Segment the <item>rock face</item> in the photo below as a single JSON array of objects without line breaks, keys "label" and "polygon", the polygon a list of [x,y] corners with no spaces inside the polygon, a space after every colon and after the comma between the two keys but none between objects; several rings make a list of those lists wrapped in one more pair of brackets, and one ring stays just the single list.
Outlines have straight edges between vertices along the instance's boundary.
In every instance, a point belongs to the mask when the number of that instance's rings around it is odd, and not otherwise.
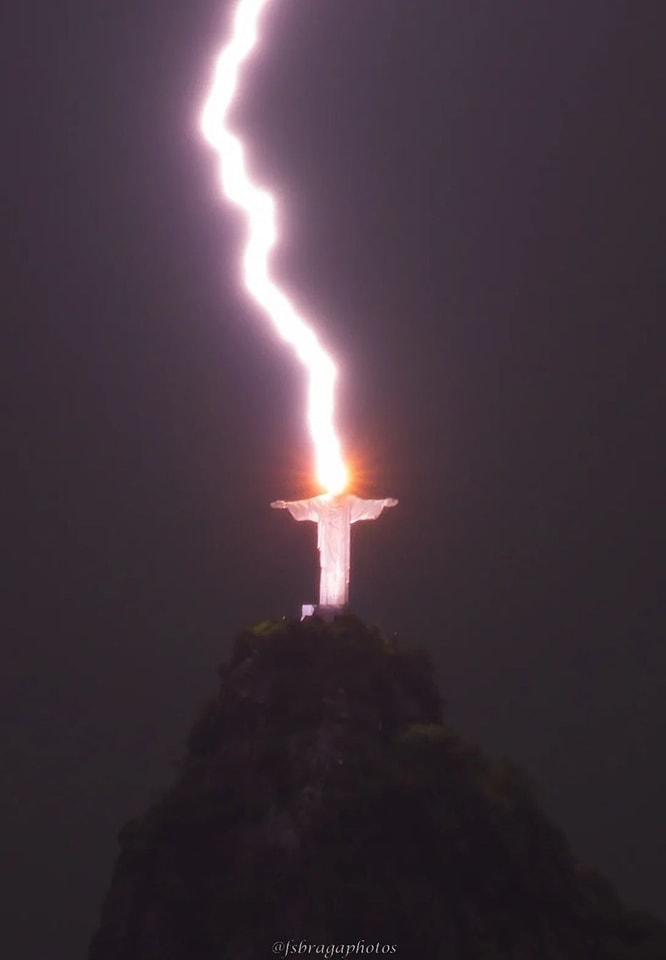
[{"label": "rock face", "polygon": [[443,720],[441,703],[426,654],[417,649],[403,649],[351,616],[327,624],[317,620],[265,623],[238,637],[231,662],[220,668],[220,693],[204,708],[190,735],[176,783],[143,817],[131,822],[119,833],[121,851],[88,960],[262,960],[271,955],[357,956],[365,953],[440,960],[666,960],[665,930],[655,919],[626,911],[607,883],[578,865],[563,836],[546,820],[523,774],[507,762],[491,762],[461,740]]}]

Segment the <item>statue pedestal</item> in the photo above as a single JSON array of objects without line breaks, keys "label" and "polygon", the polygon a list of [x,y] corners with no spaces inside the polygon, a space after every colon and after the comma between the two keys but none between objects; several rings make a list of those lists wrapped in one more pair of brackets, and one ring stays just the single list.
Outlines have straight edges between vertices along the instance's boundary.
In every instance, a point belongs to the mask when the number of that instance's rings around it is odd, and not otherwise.
[{"label": "statue pedestal", "polygon": [[302,607],[301,621],[307,617],[315,616],[327,622],[332,622],[336,617],[347,612],[347,607],[340,605],[324,605],[304,604]]}]

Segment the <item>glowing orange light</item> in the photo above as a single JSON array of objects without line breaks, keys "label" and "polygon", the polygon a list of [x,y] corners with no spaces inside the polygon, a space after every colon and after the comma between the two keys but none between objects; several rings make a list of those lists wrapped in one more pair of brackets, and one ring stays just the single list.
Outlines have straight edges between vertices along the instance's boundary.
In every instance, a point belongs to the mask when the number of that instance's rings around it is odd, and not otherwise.
[{"label": "glowing orange light", "polygon": [[308,373],[308,425],[315,449],[317,479],[326,491],[333,494],[341,492],[346,486],[347,474],[334,424],[334,386],[337,370],[312,329],[298,313],[286,295],[270,277],[269,254],[277,239],[274,202],[270,194],[251,182],[246,168],[242,143],[227,127],[227,116],[237,90],[241,65],[257,43],[259,18],[268,0],[239,0],[235,13],[231,37],[218,57],[213,79],[201,119],[203,134],[219,156],[221,183],[225,196],[246,213],[248,227],[248,238],[243,257],[243,272],[247,288],[268,315],[278,333],[293,347]]}]

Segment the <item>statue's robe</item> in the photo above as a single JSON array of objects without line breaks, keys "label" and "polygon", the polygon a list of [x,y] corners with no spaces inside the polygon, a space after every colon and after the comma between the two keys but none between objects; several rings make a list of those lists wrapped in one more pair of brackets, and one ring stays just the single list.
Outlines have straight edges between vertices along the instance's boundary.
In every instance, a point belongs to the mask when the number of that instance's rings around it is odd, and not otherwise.
[{"label": "statue's robe", "polygon": [[321,571],[319,605],[345,607],[348,602],[350,571],[350,528],[352,523],[363,520],[374,520],[380,515],[386,504],[386,500],[366,500],[351,494],[342,494],[334,496],[324,494],[309,499],[285,502],[285,506],[297,521],[308,520],[318,524],[318,543]]}]

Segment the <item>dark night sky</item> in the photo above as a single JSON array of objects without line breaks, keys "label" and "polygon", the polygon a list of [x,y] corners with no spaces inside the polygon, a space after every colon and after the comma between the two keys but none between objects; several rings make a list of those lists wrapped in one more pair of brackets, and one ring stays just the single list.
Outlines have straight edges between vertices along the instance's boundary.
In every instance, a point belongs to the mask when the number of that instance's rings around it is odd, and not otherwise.
[{"label": "dark night sky", "polygon": [[[517,759],[540,785],[544,804],[584,860],[601,867],[630,901],[666,917],[664,555],[663,205],[663,97],[666,81],[656,2],[597,0],[273,0],[264,20],[265,45],[249,67],[234,122],[247,138],[253,173],[278,193],[283,238],[274,269],[314,321],[341,364],[339,423],[364,496],[399,496],[399,508],[355,530],[352,593],[356,612],[392,632],[431,643],[454,724],[485,749]],[[185,734],[238,628],[269,615],[294,614],[316,595],[314,529],[268,509],[269,500],[308,495],[311,455],[303,421],[304,379],[300,368],[248,300],[237,279],[243,222],[218,196],[215,159],[198,134],[198,112],[230,8],[223,0],[73,0],[60,4],[24,0],[4,13],[2,183],[3,595],[1,863],[5,874],[0,954],[20,960],[82,956],[110,877],[118,828],[168,782]]]}]

